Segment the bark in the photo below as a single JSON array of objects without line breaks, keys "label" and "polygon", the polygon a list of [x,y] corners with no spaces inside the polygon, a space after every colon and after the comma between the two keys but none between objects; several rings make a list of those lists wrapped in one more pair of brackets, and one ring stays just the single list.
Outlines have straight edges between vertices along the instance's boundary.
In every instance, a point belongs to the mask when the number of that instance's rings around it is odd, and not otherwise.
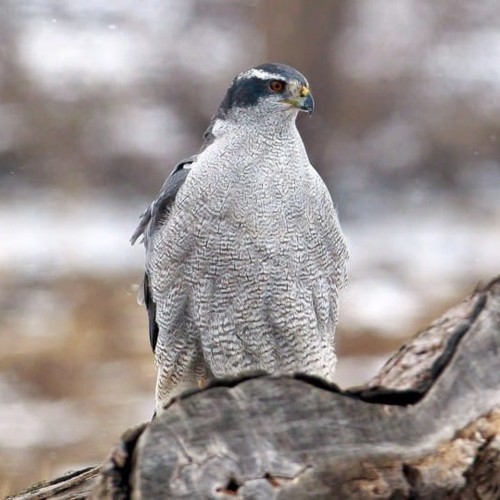
[{"label": "bark", "polygon": [[500,278],[497,278],[422,331],[393,355],[375,378],[363,387],[343,391],[318,379],[302,375],[291,377],[252,376],[218,382],[205,389],[185,393],[170,403],[164,412],[150,423],[129,430],[102,466],[36,488],[14,498],[84,498],[91,492],[93,498],[250,498],[254,499],[357,498],[417,498],[500,499]]}]

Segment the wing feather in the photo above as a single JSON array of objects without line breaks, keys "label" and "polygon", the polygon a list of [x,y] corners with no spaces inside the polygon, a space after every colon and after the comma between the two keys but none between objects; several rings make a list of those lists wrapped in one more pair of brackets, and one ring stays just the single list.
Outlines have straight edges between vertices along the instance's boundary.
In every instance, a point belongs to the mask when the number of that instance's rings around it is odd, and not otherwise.
[{"label": "wing feather", "polygon": [[132,245],[136,242],[139,237],[143,237],[142,241],[148,249],[148,243],[155,231],[168,214],[168,210],[174,201],[179,190],[190,172],[190,165],[196,161],[197,155],[188,158],[177,164],[172,172],[163,185],[158,196],[143,213],[140,218],[140,222],[130,240]]},{"label": "wing feather", "polygon": [[[150,205],[142,215],[138,226],[130,240],[132,245],[142,236],[142,240],[147,248],[155,231],[160,227],[162,223],[168,216],[169,211],[179,190],[189,174],[191,164],[196,161],[197,156],[192,156],[176,165],[174,169],[163,185],[158,196]],[[158,337],[159,329],[156,319],[156,304],[153,299],[150,287],[147,271],[144,276],[142,289],[139,292],[138,301],[146,306],[148,314],[149,324],[149,336],[152,349],[154,353]]]}]

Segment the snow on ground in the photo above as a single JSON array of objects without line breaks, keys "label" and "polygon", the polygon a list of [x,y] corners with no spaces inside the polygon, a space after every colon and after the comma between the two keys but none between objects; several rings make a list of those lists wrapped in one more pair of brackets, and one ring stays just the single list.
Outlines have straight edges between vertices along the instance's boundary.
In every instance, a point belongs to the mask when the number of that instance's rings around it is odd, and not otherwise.
[{"label": "snow on ground", "polygon": [[[451,302],[466,289],[500,272],[500,212],[476,213],[464,207],[462,211],[443,205],[408,207],[367,216],[355,221],[345,220],[343,225],[350,249],[349,273],[350,283],[342,295],[341,323],[359,329],[380,327],[387,333],[401,334],[401,324],[413,324],[430,302]],[[145,200],[125,200],[95,196],[82,200],[66,199],[56,193],[45,193],[40,196],[27,195],[8,201],[0,200],[0,226],[5,236],[0,247],[0,273],[29,277],[51,278],[70,274],[109,275],[140,271],[143,265],[144,253],[142,245],[130,246],[129,239],[138,221],[138,216],[149,202]]]}]

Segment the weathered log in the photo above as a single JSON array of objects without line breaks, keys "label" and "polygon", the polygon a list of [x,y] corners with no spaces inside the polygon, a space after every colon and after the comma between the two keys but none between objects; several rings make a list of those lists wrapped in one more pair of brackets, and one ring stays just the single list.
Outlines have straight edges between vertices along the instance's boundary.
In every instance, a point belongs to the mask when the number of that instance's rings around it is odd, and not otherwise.
[{"label": "weathered log", "polygon": [[92,490],[92,498],[282,498],[286,499],[321,498],[500,498],[500,282],[497,278],[418,334],[392,357],[373,380],[363,387],[343,391],[318,379],[302,375],[291,377],[251,376],[233,380],[218,381],[205,389],[187,392],[171,402],[162,414],[150,423],[128,431],[102,467],[45,485],[14,498],[83,498]]}]

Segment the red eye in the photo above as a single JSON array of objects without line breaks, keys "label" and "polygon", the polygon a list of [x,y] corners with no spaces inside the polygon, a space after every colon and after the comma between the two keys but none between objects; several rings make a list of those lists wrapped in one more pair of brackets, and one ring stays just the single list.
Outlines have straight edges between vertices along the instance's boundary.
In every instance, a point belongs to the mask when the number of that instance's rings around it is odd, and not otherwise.
[{"label": "red eye", "polygon": [[276,80],[272,80],[269,84],[270,89],[274,92],[278,93],[282,93],[285,89],[285,83],[282,81]]}]

